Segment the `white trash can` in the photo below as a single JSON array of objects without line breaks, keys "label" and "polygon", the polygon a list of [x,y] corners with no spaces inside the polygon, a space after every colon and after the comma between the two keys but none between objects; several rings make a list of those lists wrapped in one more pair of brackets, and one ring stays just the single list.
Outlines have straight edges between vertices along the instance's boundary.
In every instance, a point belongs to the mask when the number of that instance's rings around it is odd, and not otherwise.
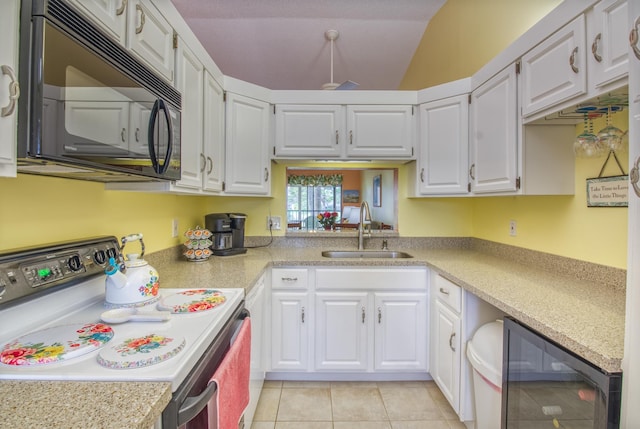
[{"label": "white trash can", "polygon": [[467,356],[473,368],[473,386],[476,420],[476,429],[495,429],[500,427],[501,421],[502,379],[503,323],[501,319],[481,326],[476,332],[473,337],[467,344]]}]

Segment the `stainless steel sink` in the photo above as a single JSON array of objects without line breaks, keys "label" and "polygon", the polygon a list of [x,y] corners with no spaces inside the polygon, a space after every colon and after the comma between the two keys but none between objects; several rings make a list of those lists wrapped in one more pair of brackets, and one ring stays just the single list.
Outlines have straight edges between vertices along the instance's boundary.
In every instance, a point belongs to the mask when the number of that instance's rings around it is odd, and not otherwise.
[{"label": "stainless steel sink", "polygon": [[378,250],[329,250],[325,251],[322,251],[322,256],[329,258],[403,258],[412,258],[413,256],[405,252],[400,251]]}]

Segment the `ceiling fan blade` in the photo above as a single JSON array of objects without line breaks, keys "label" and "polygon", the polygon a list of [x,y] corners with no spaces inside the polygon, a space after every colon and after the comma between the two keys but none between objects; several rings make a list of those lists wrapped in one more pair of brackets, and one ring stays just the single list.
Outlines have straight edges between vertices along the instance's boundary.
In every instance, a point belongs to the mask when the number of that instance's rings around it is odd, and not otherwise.
[{"label": "ceiling fan blade", "polygon": [[349,90],[356,89],[359,85],[359,84],[350,80],[347,80],[335,88],[337,90]]}]

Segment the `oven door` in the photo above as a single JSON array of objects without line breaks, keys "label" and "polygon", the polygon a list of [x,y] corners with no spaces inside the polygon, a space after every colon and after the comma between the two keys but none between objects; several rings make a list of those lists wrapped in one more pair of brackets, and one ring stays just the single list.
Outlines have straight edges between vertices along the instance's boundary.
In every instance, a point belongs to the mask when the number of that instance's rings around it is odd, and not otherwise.
[{"label": "oven door", "polygon": [[502,429],[536,428],[615,429],[619,427],[621,392],[621,373],[609,374],[513,319],[504,318],[504,329],[502,424]]},{"label": "oven door", "polygon": [[232,340],[238,333],[243,321],[249,314],[243,302],[233,314],[184,381],[174,393],[170,402],[163,412],[162,417],[162,429],[217,429],[217,426],[209,427],[209,421],[216,421],[216,416],[209,416],[217,413],[215,397],[217,393],[217,384],[209,382],[225,355],[229,351]]}]

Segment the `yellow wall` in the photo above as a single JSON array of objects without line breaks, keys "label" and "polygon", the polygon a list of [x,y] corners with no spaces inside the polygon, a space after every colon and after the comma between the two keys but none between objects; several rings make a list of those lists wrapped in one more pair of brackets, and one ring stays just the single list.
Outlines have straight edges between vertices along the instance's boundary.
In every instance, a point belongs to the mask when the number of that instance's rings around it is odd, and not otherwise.
[{"label": "yellow wall", "polygon": [[559,4],[561,0],[448,0],[428,24],[421,41],[401,83],[399,89],[408,90],[416,90],[468,77],[473,74]]}]

